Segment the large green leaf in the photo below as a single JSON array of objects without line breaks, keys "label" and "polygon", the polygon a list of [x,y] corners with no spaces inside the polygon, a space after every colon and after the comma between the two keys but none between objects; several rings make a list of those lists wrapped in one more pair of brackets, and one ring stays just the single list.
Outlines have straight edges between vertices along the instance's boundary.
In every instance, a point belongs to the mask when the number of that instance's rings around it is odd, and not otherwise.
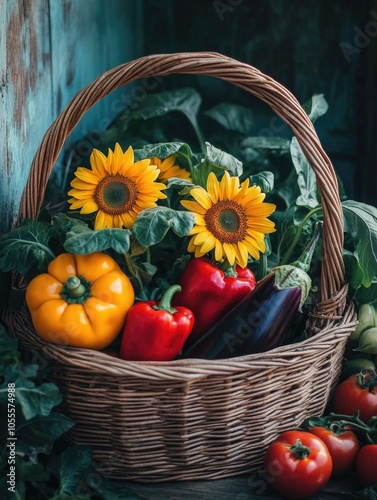
[{"label": "large green leaf", "polygon": [[71,419],[64,415],[56,412],[52,412],[47,415],[36,417],[18,424],[19,418],[16,418],[17,426],[16,430],[17,442],[17,452],[22,455],[26,455],[31,461],[37,461],[38,453],[50,454],[53,445],[55,441],[72,427],[74,423]]},{"label": "large green leaf", "polygon": [[178,111],[184,113],[191,121],[196,120],[196,116],[201,103],[201,96],[192,88],[184,88],[176,90],[164,91],[159,93],[149,94],[133,104],[120,113],[104,136],[104,142],[106,142],[106,135],[113,134],[114,129],[118,136],[127,130],[129,121],[140,119],[145,120],[162,116],[174,111]]},{"label": "large green leaf", "polygon": [[369,287],[373,279],[377,274],[377,208],[363,203],[351,200],[348,200],[342,203],[344,219],[344,229],[352,238],[354,245],[353,253],[357,261],[357,270],[351,278],[353,286],[360,286]]},{"label": "large green leaf", "polygon": [[268,171],[263,171],[249,177],[250,181],[250,185],[256,185],[260,187],[262,191],[262,192],[267,193],[271,191],[273,189],[274,185],[274,175],[272,172]]},{"label": "large green leaf", "polygon": [[205,143],[206,149],[206,153],[196,154],[196,164],[193,165],[192,178],[194,183],[205,187],[208,175],[212,171],[221,173],[221,170],[227,170],[231,176],[240,176],[243,172],[243,167],[242,162],[230,154],[223,151],[207,142]]},{"label": "large green leaf", "polygon": [[320,204],[317,191],[317,186],[315,174],[302,151],[296,138],[292,137],[291,146],[290,150],[293,164],[295,168],[298,177],[297,182],[300,192],[300,194],[296,201],[297,205],[301,206],[305,206],[309,208],[315,208]]},{"label": "large green leaf", "polygon": [[177,211],[167,207],[154,207],[156,208],[147,209],[141,212],[138,216],[133,227],[133,232],[140,243],[144,246],[154,245],[162,240],[170,228],[172,229],[174,233],[181,237],[186,236],[191,230],[194,224],[194,216],[189,212],[181,211]]},{"label": "large green leaf", "polygon": [[185,143],[179,142],[172,142],[166,143],[149,144],[140,149],[134,150],[135,158],[135,162],[145,158],[150,158],[155,156],[161,159],[164,159],[172,155],[176,155],[177,160],[180,166],[190,171],[192,162],[192,152],[190,146]]},{"label": "large green leaf", "polygon": [[7,395],[7,385],[10,381],[15,384],[15,399],[14,404],[19,404],[25,419],[28,420],[36,416],[47,416],[53,407],[57,406],[61,402],[62,398],[61,394],[57,386],[50,382],[45,382],[36,386],[34,380],[37,375],[38,365],[10,364],[4,367],[3,373],[4,381],[0,388],[0,401],[3,402]]},{"label": "large green leaf", "polygon": [[285,153],[289,151],[290,147],[290,140],[282,137],[264,137],[252,136],[244,139],[240,144],[241,148],[246,149],[248,148],[257,150],[261,149],[265,149],[271,151],[277,151],[281,153]]},{"label": "large green leaf", "polygon": [[24,220],[22,225],[0,238],[0,270],[5,272],[15,270],[24,275],[28,274],[34,267],[40,272],[45,272],[50,261],[56,258],[49,246],[49,242],[55,231],[52,225],[46,222],[29,220]]},{"label": "large green leaf", "polygon": [[235,104],[223,102],[205,112],[206,115],[210,117],[221,125],[226,129],[232,131],[239,132],[245,135],[249,134],[253,125],[253,113],[249,108]]},{"label": "large green leaf", "polygon": [[119,253],[126,253],[130,246],[130,231],[126,229],[112,228],[106,228],[94,231],[87,227],[79,226],[74,226],[67,234],[67,236],[64,247],[67,252],[85,255],[98,251],[100,252],[108,249],[112,249]]},{"label": "large green leaf", "polygon": [[320,117],[324,115],[328,110],[328,104],[325,98],[324,99],[324,94],[314,94],[308,102],[303,105],[304,110],[306,111],[310,119],[313,123]]},{"label": "large green leaf", "polygon": [[82,491],[80,489],[80,484],[82,484],[82,479],[95,470],[92,461],[92,452],[89,446],[83,445],[75,445],[67,449],[58,456],[56,460],[48,464],[48,469],[59,479],[59,487],[57,494],[63,498],[63,495],[71,496],[75,498],[81,498]]}]

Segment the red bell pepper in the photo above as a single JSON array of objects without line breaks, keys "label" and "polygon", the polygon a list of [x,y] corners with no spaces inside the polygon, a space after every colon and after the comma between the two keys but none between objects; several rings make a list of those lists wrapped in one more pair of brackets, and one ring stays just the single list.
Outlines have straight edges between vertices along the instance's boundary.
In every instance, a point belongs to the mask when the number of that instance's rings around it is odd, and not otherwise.
[{"label": "red bell pepper", "polygon": [[172,307],[171,302],[172,296],[182,288],[178,285],[172,285],[164,294],[158,305],[155,301],[139,302],[133,305],[128,313],[122,337],[120,357],[125,360],[138,361],[169,361],[175,358],[181,351],[185,342],[192,330],[194,323],[194,315],[188,308],[179,306]]},{"label": "red bell pepper", "polygon": [[233,275],[228,275],[220,268],[215,265],[209,258],[203,257],[198,257],[189,261],[180,278],[179,283],[182,288],[181,292],[174,296],[172,304],[179,304],[188,308],[194,313],[195,321],[194,327],[186,345],[191,345],[199,338],[224,315],[250,293],[256,287],[256,279],[254,273],[248,268],[243,268],[236,266]]}]

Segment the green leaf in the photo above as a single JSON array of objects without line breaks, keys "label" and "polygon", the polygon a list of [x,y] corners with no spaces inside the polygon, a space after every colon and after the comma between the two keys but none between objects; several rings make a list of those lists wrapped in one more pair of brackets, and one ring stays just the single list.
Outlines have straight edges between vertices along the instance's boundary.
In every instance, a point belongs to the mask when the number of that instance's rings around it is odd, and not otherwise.
[{"label": "green leaf", "polygon": [[19,404],[23,414],[27,420],[31,419],[37,415],[46,416],[49,414],[52,408],[60,403],[62,399],[60,392],[57,386],[50,382],[45,382],[37,386],[33,379],[37,377],[38,365],[25,365],[19,363],[17,364],[9,364],[4,367],[3,372],[4,381],[0,386],[0,401],[4,402],[7,392],[7,385],[10,381],[15,384],[15,403]]},{"label": "green leaf", "polygon": [[145,120],[162,116],[174,111],[178,111],[183,113],[191,120],[196,120],[196,115],[201,104],[201,96],[192,88],[184,88],[174,90],[161,92],[147,95],[132,106],[127,107],[114,121],[110,127],[108,132],[104,133],[104,142],[106,142],[106,135],[111,134],[114,128],[119,136],[128,129],[128,123],[132,120]]},{"label": "green leaf", "polygon": [[140,149],[137,149],[134,151],[135,161],[138,161],[142,159],[149,158],[155,156],[161,159],[164,159],[172,155],[176,155],[178,161],[181,166],[190,170],[192,153],[190,146],[185,143],[179,142],[171,142],[165,143],[149,144]]},{"label": "green leaf", "polygon": [[353,253],[357,261],[359,270],[351,275],[351,282],[354,287],[359,286],[369,287],[377,273],[377,208],[360,202],[348,200],[342,203],[344,222],[344,231],[350,235],[354,244],[354,249]]},{"label": "green leaf", "polygon": [[64,247],[67,252],[83,255],[89,254],[97,251],[101,252],[108,249],[113,249],[115,252],[123,254],[127,252],[130,246],[130,231],[126,229],[114,228],[106,228],[94,231],[89,228],[79,225],[81,226],[73,226],[71,230],[67,233],[67,238],[64,244]]},{"label": "green leaf", "polygon": [[92,452],[89,446],[83,445],[75,445],[67,449],[58,456],[57,459],[48,465],[48,469],[58,478],[60,484],[57,494],[62,495],[70,495],[79,498],[82,494],[82,482],[84,482],[87,475],[95,470],[92,463]]},{"label": "green leaf", "polygon": [[[243,172],[243,167],[242,162],[230,154],[225,152],[206,142],[206,155],[204,163],[211,168],[216,167],[228,171],[230,175],[235,176],[241,176]],[[201,166],[198,168],[202,168]]]},{"label": "green leaf", "polygon": [[355,297],[359,304],[372,303],[373,303],[376,308],[377,304],[377,280],[373,280],[370,286],[367,288],[360,286],[356,291]]},{"label": "green leaf", "polygon": [[24,220],[22,225],[0,238],[0,269],[6,272],[13,270],[17,271],[21,274],[25,275],[35,267],[41,273],[46,271],[49,263],[55,256],[49,247],[49,240],[54,234],[54,229],[52,225],[45,222],[28,220]]},{"label": "green leaf", "polygon": [[3,373],[5,365],[10,364],[15,364],[19,362],[21,356],[18,350],[18,343],[16,339],[10,336],[4,326],[0,324],[0,371]]},{"label": "green leaf", "polygon": [[275,150],[282,153],[287,153],[290,149],[290,140],[282,137],[263,137],[254,136],[252,137],[248,137],[241,142],[240,146],[244,149],[248,148],[257,150],[262,149],[273,151]]},{"label": "green leaf", "polygon": [[315,174],[309,163],[303,153],[296,138],[293,136],[290,149],[292,160],[298,177],[297,182],[301,195],[296,200],[297,205],[301,206],[305,206],[309,208],[315,208],[320,204],[317,192],[317,186]]},{"label": "green leaf", "polygon": [[36,462],[38,458],[38,453],[50,454],[55,441],[72,427],[74,423],[71,419],[64,415],[59,413],[52,412],[48,415],[44,416],[39,416],[23,422],[21,425],[18,424],[19,418],[16,418],[17,428],[16,427],[17,445],[17,452],[21,455],[26,455],[31,460]]},{"label": "green leaf", "polygon": [[174,233],[181,237],[185,236],[190,232],[194,225],[194,216],[190,212],[178,211],[165,207],[157,207],[144,210],[138,215],[133,227],[133,232],[141,245],[146,246],[154,245],[162,240],[170,228],[172,229]]},{"label": "green leaf", "polygon": [[245,135],[249,134],[254,122],[252,112],[249,108],[235,104],[223,102],[205,112],[205,114],[217,122],[226,129],[232,131],[239,132]]},{"label": "green leaf", "polygon": [[271,192],[274,186],[274,175],[272,172],[268,171],[264,171],[257,174],[253,175],[250,176],[250,185],[256,185],[260,187],[261,188],[262,192],[266,193]]},{"label": "green leaf", "polygon": [[314,94],[308,102],[303,105],[303,107],[313,124],[319,117],[324,116],[328,110],[328,104],[325,98],[324,99],[324,94]]},{"label": "green leaf", "polygon": [[58,240],[62,243],[64,243],[67,233],[75,227],[80,228],[86,228],[87,224],[83,221],[69,216],[63,213],[60,213],[53,216],[53,224],[55,229],[57,233]]},{"label": "green leaf", "polygon": [[[36,487],[36,491],[45,489],[45,484],[50,478],[50,474],[41,463],[36,463],[29,461],[25,461],[17,455],[16,457],[15,469],[16,475],[16,491],[14,492],[8,490],[9,484],[7,484],[8,477],[4,476],[0,481],[0,490],[2,493],[1,499],[3,500],[26,499],[33,498],[29,487]],[[9,467],[8,465],[6,473],[9,474]],[[40,498],[36,496],[35,498]]]}]

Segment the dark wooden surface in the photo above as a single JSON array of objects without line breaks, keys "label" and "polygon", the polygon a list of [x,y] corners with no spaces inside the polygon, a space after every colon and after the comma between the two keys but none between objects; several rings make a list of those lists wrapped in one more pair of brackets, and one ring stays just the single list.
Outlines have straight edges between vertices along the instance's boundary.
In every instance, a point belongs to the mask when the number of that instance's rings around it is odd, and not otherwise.
[{"label": "dark wooden surface", "polygon": [[[259,477],[255,475],[247,475],[238,477],[211,481],[191,481],[147,484],[141,483],[133,483],[129,482],[125,483],[128,487],[130,491],[136,494],[143,500],[175,500],[179,499],[196,500],[249,500],[253,499],[270,500],[284,498],[279,495],[275,494],[271,486],[263,477]],[[356,493],[362,488],[357,484],[354,474],[350,474],[340,479],[333,479],[317,494],[311,497],[310,500],[324,500],[357,498]]]}]

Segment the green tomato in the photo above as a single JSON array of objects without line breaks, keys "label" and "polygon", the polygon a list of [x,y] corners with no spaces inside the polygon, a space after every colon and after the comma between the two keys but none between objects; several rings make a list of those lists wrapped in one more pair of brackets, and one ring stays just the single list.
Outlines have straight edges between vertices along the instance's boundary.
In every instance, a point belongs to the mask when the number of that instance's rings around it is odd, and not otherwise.
[{"label": "green tomato", "polygon": [[343,380],[354,374],[360,373],[360,371],[365,370],[374,370],[376,367],[375,363],[369,359],[363,354],[364,358],[357,358],[343,361],[342,365],[341,378]]},{"label": "green tomato", "polygon": [[359,338],[357,350],[365,353],[369,353],[375,355],[377,354],[377,327],[373,327],[363,331]]},{"label": "green tomato", "polygon": [[359,308],[357,317],[358,321],[358,324],[356,328],[351,334],[349,338],[351,340],[358,340],[363,332],[368,329],[376,326],[376,312],[374,306],[369,303],[361,304]]}]

